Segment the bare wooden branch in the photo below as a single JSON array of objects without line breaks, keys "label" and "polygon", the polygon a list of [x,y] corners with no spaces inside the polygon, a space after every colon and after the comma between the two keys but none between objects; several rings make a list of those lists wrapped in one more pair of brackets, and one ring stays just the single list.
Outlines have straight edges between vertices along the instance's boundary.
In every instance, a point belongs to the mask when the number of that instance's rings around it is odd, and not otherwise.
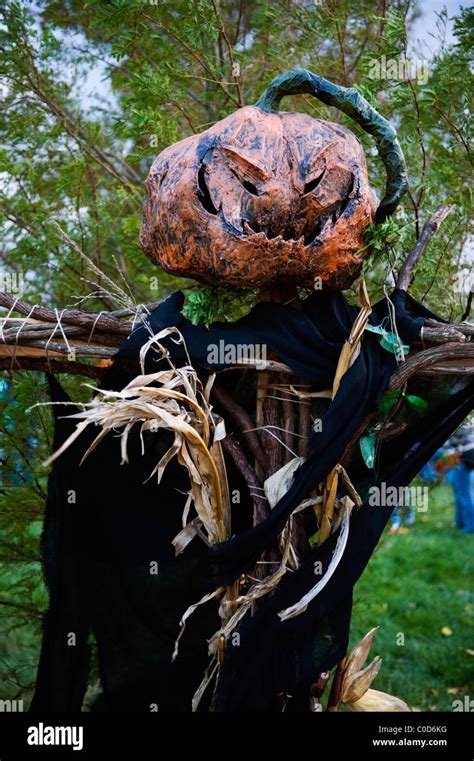
[{"label": "bare wooden branch", "polygon": [[452,343],[447,343],[442,346],[433,347],[424,351],[415,353],[395,371],[390,380],[389,389],[396,389],[401,387],[412,377],[425,371],[436,369],[437,374],[443,374],[442,369],[445,365],[454,360],[457,365],[461,360],[463,368],[463,374],[472,374],[474,371],[474,343],[471,342],[466,344]]},{"label": "bare wooden branch", "polygon": [[244,453],[235,439],[230,433],[222,441],[223,448],[231,457],[246,483],[254,501],[256,514],[259,522],[263,520],[268,516],[270,509],[266,499],[263,495],[262,487],[256,475],[254,470],[246,458]]},{"label": "bare wooden branch", "polygon": [[407,290],[410,284],[413,271],[416,264],[423,253],[426,249],[432,237],[437,231],[444,220],[454,210],[454,205],[444,205],[439,207],[435,213],[428,219],[423,228],[421,234],[412,250],[408,256],[398,275],[396,286],[401,290]]},{"label": "bare wooden branch", "polygon": [[[43,349],[45,353],[51,352],[68,356],[72,355],[76,357],[94,357],[100,359],[113,357],[117,352],[117,348],[102,346],[90,345],[86,343],[67,343],[55,340],[35,339],[28,340],[28,348],[34,348]],[[11,356],[17,354],[22,357],[22,346],[14,344],[9,344],[4,347],[0,344],[0,356]]]},{"label": "bare wooden branch", "polygon": [[72,362],[36,357],[7,358],[0,358],[0,371],[4,371],[11,372],[28,370],[46,372],[54,374],[61,373],[80,375],[91,378],[101,380],[106,368],[95,365],[77,362]]},{"label": "bare wooden branch", "polygon": [[432,328],[441,330],[443,329],[452,328],[466,336],[474,336],[474,323],[467,322],[461,321],[458,323],[454,323],[450,324],[442,323],[436,320],[430,319],[425,320],[425,328]]},{"label": "bare wooden branch", "polygon": [[239,425],[249,447],[260,466],[264,469],[266,468],[266,457],[261,444],[258,434],[254,429],[255,423],[245,409],[240,406],[219,384],[214,382],[211,393],[217,402],[219,402]]},{"label": "bare wooden branch", "polygon": [[5,292],[0,292],[0,305],[9,309],[13,308],[16,312],[48,322],[57,323],[59,314],[62,323],[69,325],[80,326],[99,329],[125,336],[129,335],[131,328],[131,324],[122,322],[117,318],[107,313],[98,314],[85,312],[78,310],[61,309],[55,310],[37,305],[31,305]]},{"label": "bare wooden branch", "polygon": [[0,332],[0,342],[9,345],[31,345],[31,341],[54,338],[58,341],[62,336],[73,337],[78,341],[110,347],[119,346],[124,341],[124,336],[119,334],[98,332],[78,326],[67,325],[55,326],[51,323],[20,319],[3,320]]},{"label": "bare wooden branch", "polygon": [[462,321],[467,320],[471,312],[472,305],[474,294],[474,292],[471,290],[468,296],[466,307],[461,318]]},{"label": "bare wooden branch", "polygon": [[462,343],[467,341],[468,339],[464,332],[453,325],[445,324],[442,323],[432,324],[436,321],[430,321],[430,324],[425,323],[420,334],[419,340],[423,345],[440,344],[448,342],[458,342]]}]

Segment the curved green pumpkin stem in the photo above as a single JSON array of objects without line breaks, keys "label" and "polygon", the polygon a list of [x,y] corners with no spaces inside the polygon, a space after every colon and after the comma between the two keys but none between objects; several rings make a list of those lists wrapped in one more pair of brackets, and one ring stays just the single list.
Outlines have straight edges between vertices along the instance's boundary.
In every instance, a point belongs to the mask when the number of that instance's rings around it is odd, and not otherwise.
[{"label": "curved green pumpkin stem", "polygon": [[394,128],[363,97],[356,88],[345,88],[332,83],[304,69],[294,69],[281,74],[272,81],[255,105],[267,112],[278,112],[281,99],[285,96],[304,93],[311,94],[327,105],[334,106],[355,120],[363,129],[374,137],[379,154],[384,164],[387,176],[385,194],[377,210],[375,221],[381,222],[393,213],[408,188],[407,172],[403,153]]}]

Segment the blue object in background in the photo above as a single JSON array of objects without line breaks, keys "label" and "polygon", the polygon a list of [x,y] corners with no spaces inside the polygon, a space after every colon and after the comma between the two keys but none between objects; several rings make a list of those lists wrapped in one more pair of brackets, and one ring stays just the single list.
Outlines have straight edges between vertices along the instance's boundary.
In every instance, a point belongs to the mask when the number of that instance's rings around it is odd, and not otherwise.
[{"label": "blue object in background", "polygon": [[420,477],[425,481],[430,482],[434,481],[440,478],[440,474],[435,470],[435,464],[438,453],[436,453],[435,457],[430,460],[419,472]]},{"label": "blue object in background", "polygon": [[455,500],[455,525],[465,533],[474,533],[474,469],[470,469],[462,462],[447,472],[446,477],[447,482],[451,484],[453,489]]}]

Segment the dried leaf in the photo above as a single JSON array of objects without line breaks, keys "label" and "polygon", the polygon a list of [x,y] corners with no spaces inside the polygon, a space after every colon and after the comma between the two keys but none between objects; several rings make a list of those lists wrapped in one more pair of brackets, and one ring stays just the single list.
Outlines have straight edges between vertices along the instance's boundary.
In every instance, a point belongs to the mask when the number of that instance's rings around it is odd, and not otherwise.
[{"label": "dried leaf", "polygon": [[453,631],[452,630],[449,626],[442,626],[440,630],[441,635],[445,637],[449,637],[453,635]]},{"label": "dried leaf", "polygon": [[360,699],[347,705],[350,710],[356,712],[410,712],[409,706],[402,700],[390,694],[376,690],[368,689]]},{"label": "dried leaf", "polygon": [[208,686],[217,672],[219,667],[219,663],[217,659],[214,659],[211,663],[207,670],[201,683],[195,693],[192,700],[192,712],[196,712],[199,706],[201,700]]},{"label": "dried leaf", "polygon": [[214,444],[222,440],[227,436],[225,422],[222,418],[217,421],[214,432],[213,441]]},{"label": "dried leaf", "polygon": [[198,607],[214,598],[218,597],[224,593],[224,587],[220,587],[215,590],[205,595],[197,602],[188,607],[188,608],[183,615],[180,621],[180,631],[176,640],[172,656],[172,661],[174,661],[178,655],[179,649],[179,643],[185,631],[187,619],[191,616]]},{"label": "dried leaf", "polygon": [[294,475],[299,466],[304,462],[304,458],[300,457],[295,457],[264,481],[264,492],[269,504],[273,508],[286,493],[292,484],[294,479]]},{"label": "dried leaf", "polygon": [[[176,369],[167,357],[170,367],[160,372],[138,375],[120,391],[96,389],[97,394],[92,402],[82,405],[82,411],[69,416],[80,420],[76,429],[58,451],[47,462],[52,463],[82,432],[88,425],[100,426],[100,432],[86,451],[84,458],[90,454],[109,431],[120,431],[122,463],[128,462],[127,445],[129,435],[134,425],[139,424],[143,453],[144,449],[143,432],[157,432],[163,428],[175,434],[173,444],[154,467],[150,476],[157,474],[159,482],[167,466],[174,457],[187,468],[191,483],[191,492],[197,512],[211,544],[226,539],[230,528],[230,503],[224,459],[217,442],[225,436],[225,427],[221,418],[213,415],[196,373],[190,364]],[[166,357],[167,353],[158,341],[169,335],[175,336],[179,342],[183,342],[181,334],[175,329],[165,329],[149,340],[141,352],[142,368],[147,351],[153,346],[159,348],[162,356]]]},{"label": "dried leaf", "polygon": [[183,528],[175,537],[172,541],[172,543],[175,549],[175,555],[178,556],[194,538],[198,533],[202,523],[198,517],[196,517]]},{"label": "dried leaf", "polygon": [[355,673],[353,677],[348,680],[344,677],[342,695],[342,703],[351,703],[360,699],[370,687],[380,670],[382,663],[382,659],[377,655],[372,662],[365,668]]},{"label": "dried leaf", "polygon": [[352,680],[356,673],[361,670],[368,656],[374,639],[378,630],[378,627],[373,627],[362,639],[356,643],[351,652],[346,658],[345,669],[345,675],[344,679],[348,681]]},{"label": "dried leaf", "polygon": [[305,611],[307,606],[319,593],[326,585],[335,571],[345,550],[349,533],[350,508],[347,504],[341,529],[334,552],[326,572],[319,582],[295,604],[279,612],[278,615],[281,620],[287,620],[295,617]]}]

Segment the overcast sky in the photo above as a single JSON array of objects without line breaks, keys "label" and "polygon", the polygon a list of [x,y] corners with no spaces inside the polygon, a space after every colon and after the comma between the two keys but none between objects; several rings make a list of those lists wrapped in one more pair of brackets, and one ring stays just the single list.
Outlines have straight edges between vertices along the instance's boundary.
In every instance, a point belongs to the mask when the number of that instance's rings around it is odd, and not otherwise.
[{"label": "overcast sky", "polygon": [[[412,40],[422,40],[426,48],[435,53],[439,44],[433,37],[437,32],[437,14],[445,7],[449,17],[454,17],[461,6],[465,7],[469,7],[469,2],[460,2],[457,0],[421,0],[418,4],[420,15],[413,26],[411,33]],[[448,44],[453,42],[454,38],[452,34],[453,22],[448,20],[446,41]]]}]

